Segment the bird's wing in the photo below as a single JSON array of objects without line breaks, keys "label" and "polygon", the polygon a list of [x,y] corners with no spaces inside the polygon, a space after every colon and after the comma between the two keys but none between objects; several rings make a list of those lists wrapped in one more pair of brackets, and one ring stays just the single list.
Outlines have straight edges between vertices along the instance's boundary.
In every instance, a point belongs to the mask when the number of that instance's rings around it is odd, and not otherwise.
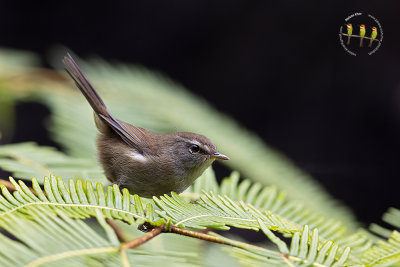
[{"label": "bird's wing", "polygon": [[137,127],[116,119],[112,116],[108,117],[99,114],[100,117],[107,122],[116,133],[120,136],[123,141],[143,154],[145,151],[149,151],[150,149],[149,145],[146,139],[146,134],[144,129]]}]

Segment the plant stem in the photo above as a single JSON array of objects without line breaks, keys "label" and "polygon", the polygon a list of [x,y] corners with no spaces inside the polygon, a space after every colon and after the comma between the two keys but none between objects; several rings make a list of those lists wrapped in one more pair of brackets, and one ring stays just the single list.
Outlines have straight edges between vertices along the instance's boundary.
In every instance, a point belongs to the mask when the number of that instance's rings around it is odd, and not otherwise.
[{"label": "plant stem", "polygon": [[6,180],[2,179],[0,179],[0,184],[2,184],[7,188],[9,192],[13,192],[15,191],[15,187],[12,184],[12,183]]},{"label": "plant stem", "polygon": [[162,225],[162,226],[154,228],[154,229],[138,238],[132,240],[121,244],[120,249],[121,252],[125,251],[125,250],[137,247],[155,237],[164,231],[165,227],[165,224]]},{"label": "plant stem", "polygon": [[203,240],[216,243],[227,245],[231,245],[229,243],[222,240],[217,237],[212,236],[204,233],[198,232],[182,229],[178,227],[174,226],[171,226],[171,232],[173,233],[187,236],[192,237]]},{"label": "plant stem", "polygon": [[106,218],[106,221],[108,225],[112,228],[117,236],[119,241],[122,243],[127,242],[128,240],[125,235],[122,229],[111,219]]},{"label": "plant stem", "polygon": [[[380,42],[380,40],[375,38],[366,37],[362,37],[362,38],[371,40]],[[361,36],[359,35],[351,35],[343,33],[342,34],[342,35],[347,36],[361,38]]]},{"label": "plant stem", "polygon": [[173,233],[187,236],[192,237],[210,242],[212,242],[225,245],[241,248],[245,246],[251,247],[260,250],[265,250],[267,249],[261,247],[242,242],[238,241],[234,241],[234,243],[230,242],[227,242],[215,236],[199,232],[192,231],[183,229],[180,228],[175,226],[171,226],[171,232]]}]

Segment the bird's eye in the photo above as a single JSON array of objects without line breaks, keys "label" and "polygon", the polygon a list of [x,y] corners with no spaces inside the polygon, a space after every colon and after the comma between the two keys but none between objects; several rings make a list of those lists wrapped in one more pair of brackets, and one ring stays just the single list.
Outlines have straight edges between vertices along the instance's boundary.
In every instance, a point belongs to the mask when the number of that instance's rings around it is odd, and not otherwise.
[{"label": "bird's eye", "polygon": [[193,145],[195,144],[191,145],[189,148],[189,151],[192,153],[196,153],[200,152],[200,147],[197,145]]}]

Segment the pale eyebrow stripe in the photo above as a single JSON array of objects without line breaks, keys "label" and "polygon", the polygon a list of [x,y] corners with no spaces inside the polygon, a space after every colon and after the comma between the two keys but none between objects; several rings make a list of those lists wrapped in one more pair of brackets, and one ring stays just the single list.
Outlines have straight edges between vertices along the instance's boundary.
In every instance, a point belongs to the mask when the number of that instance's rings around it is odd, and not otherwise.
[{"label": "pale eyebrow stripe", "polygon": [[189,139],[179,136],[177,136],[177,140],[178,138],[181,142],[182,141],[194,144],[201,146],[203,146],[203,144],[202,144],[196,140],[194,139]]},{"label": "pale eyebrow stripe", "polygon": [[199,145],[201,147],[204,145],[202,144],[196,140],[193,139],[189,141],[193,144]]},{"label": "pale eyebrow stripe", "polygon": [[203,150],[208,153],[210,152],[210,148],[209,146],[199,142],[200,141],[198,141],[194,139],[189,139],[179,136],[177,136],[177,140],[178,139],[181,141],[186,142],[197,145]]}]

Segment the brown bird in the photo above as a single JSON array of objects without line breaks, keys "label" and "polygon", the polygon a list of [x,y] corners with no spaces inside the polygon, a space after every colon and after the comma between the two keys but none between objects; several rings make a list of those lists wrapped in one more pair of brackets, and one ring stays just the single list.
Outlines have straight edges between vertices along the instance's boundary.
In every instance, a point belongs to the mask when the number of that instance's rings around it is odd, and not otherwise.
[{"label": "brown bird", "polygon": [[183,191],[189,186],[217,159],[228,160],[227,156],[219,153],[211,140],[202,135],[189,132],[177,132],[165,134],[158,134],[116,119],[108,110],[100,97],[71,56],[67,54],[63,60],[67,71],[73,79],[80,90],[94,110],[95,123],[100,133],[97,140],[98,157],[108,180],[131,192],[143,197],[159,196],[164,194],[168,194],[172,191],[179,193]]}]

